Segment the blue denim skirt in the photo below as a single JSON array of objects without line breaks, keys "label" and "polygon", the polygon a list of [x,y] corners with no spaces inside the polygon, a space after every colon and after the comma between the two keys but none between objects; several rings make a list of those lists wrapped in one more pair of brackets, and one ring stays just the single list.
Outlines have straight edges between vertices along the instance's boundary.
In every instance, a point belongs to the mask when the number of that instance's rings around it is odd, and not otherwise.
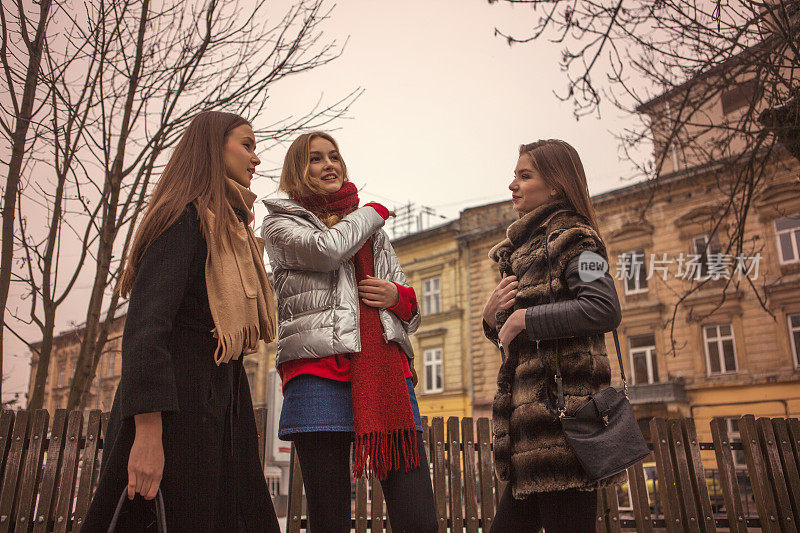
[{"label": "blue denim skirt", "polygon": [[[311,375],[301,375],[289,380],[283,392],[284,396],[279,425],[279,439],[290,441],[295,433],[329,431],[354,433],[354,427],[351,394],[351,383],[329,379]],[[417,431],[422,431],[421,419],[411,377],[406,380]]]}]

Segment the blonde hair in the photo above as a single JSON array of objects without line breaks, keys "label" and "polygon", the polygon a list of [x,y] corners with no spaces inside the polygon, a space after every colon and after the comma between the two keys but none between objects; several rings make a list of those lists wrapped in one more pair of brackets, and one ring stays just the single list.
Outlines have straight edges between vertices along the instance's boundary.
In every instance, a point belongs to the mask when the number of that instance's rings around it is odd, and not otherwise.
[{"label": "blonde hair", "polygon": [[565,141],[554,139],[549,139],[521,145],[518,150],[520,155],[527,154],[530,158],[534,168],[542,177],[548,186],[556,189],[559,197],[570,204],[572,208],[585,218],[596,232],[600,235],[595,210],[590,199],[587,182],[583,166],[577,151]]},{"label": "blonde hair", "polygon": [[[303,134],[293,141],[288,150],[285,157],[278,188],[293,198],[299,198],[327,194],[311,177],[309,173],[310,163],[310,143],[315,138],[322,138],[328,140],[339,153],[339,146],[333,137],[321,130]],[[328,227],[332,227],[342,219],[338,215],[321,213],[320,218]],[[340,152],[339,156],[343,169],[343,183],[348,183],[347,168]]]}]

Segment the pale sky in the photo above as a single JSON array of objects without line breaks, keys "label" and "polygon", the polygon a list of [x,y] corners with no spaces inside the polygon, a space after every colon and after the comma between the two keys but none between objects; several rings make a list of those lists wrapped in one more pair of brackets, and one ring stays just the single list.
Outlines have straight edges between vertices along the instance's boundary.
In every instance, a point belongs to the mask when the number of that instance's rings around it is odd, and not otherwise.
[{"label": "pale sky", "polygon": [[[546,138],[560,138],[574,145],[583,161],[592,195],[626,185],[632,170],[618,159],[618,144],[613,135],[630,123],[630,117],[608,105],[604,106],[602,118],[590,117],[574,120],[571,103],[558,101],[553,91],[563,95],[567,80],[557,64],[564,45],[541,42],[509,46],[503,38],[494,36],[494,27],[523,36],[539,16],[527,5],[490,4],[485,0],[410,0],[388,3],[375,0],[350,0],[337,4],[330,19],[324,23],[324,36],[342,42],[349,38],[342,57],[328,65],[283,81],[271,94],[265,115],[251,118],[257,128],[289,115],[301,115],[320,99],[330,103],[361,86],[365,93],[351,106],[348,119],[339,121],[331,133],[338,141],[352,180],[361,190],[362,202],[376,200],[391,208],[409,202],[434,208],[440,215],[452,219],[467,207],[506,199],[519,144]],[[3,399],[28,389],[28,350],[10,334],[6,335],[4,370],[9,380],[3,386]],[[278,173],[288,144],[261,154],[263,162],[259,170],[265,175]],[[83,322],[86,304],[61,306],[58,333],[71,322]],[[275,193],[275,183],[264,176],[253,181],[252,189],[261,197]],[[269,12],[283,13],[292,2],[274,1]],[[85,302],[89,295],[76,291],[75,302]],[[19,305],[17,292],[12,290],[9,305]],[[266,211],[256,206],[257,227]],[[651,148],[642,147],[645,157]]]}]

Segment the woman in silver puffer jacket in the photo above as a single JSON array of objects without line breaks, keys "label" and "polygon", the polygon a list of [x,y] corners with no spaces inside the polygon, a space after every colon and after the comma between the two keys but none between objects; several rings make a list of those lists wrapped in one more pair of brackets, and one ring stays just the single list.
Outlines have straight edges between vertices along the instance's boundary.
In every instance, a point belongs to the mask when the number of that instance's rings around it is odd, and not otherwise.
[{"label": "woman in silver puffer jacket", "polygon": [[[391,213],[379,203],[369,203],[360,208],[356,186],[347,179],[346,167],[333,138],[321,132],[302,135],[288,148],[279,188],[291,198],[264,201],[269,211],[262,229],[274,277],[278,311],[278,349],[276,365],[282,377],[284,399],[279,426],[279,438],[295,441],[307,497],[311,531],[350,532],[350,479],[364,474],[377,476],[381,482],[393,531],[416,532],[436,531],[437,525],[427,459],[422,443],[420,414],[414,391],[413,351],[409,339],[420,323],[414,290],[409,286],[382,226]],[[354,468],[350,469],[351,444],[354,440]]]}]

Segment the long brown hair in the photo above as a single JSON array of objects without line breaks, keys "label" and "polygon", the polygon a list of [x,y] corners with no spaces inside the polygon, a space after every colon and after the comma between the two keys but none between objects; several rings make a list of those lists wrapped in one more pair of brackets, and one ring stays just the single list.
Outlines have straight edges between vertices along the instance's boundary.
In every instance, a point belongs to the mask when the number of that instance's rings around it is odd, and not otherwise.
[{"label": "long brown hair", "polygon": [[565,141],[553,139],[549,139],[521,145],[518,150],[520,155],[526,154],[530,156],[533,166],[542,177],[547,185],[557,190],[559,197],[570,204],[579,214],[586,218],[594,230],[600,235],[594,208],[590,199],[587,182],[583,166],[577,151]]},{"label": "long brown hair", "polygon": [[[308,133],[302,134],[292,142],[286,154],[279,184],[279,189],[293,198],[299,198],[326,194],[326,192],[312,180],[309,173],[310,163],[310,143],[315,138],[323,138],[331,142],[336,151],[340,152],[338,144],[332,136],[322,131],[315,131]],[[321,220],[330,228],[342,219],[338,216],[331,213],[326,216],[322,216]],[[339,160],[343,168],[343,183],[348,182],[347,168],[344,159],[339,152]]]},{"label": "long brown hair", "polygon": [[214,231],[217,235],[236,224],[235,214],[227,205],[225,194],[225,173],[223,150],[227,137],[234,128],[250,122],[236,114],[217,111],[206,111],[196,115],[183,134],[168,162],[153,192],[132,244],[118,288],[121,295],[127,298],[132,288],[139,263],[147,247],[180,217],[188,204],[194,202],[199,213],[209,208],[216,216],[216,228],[203,228],[203,232]]}]

